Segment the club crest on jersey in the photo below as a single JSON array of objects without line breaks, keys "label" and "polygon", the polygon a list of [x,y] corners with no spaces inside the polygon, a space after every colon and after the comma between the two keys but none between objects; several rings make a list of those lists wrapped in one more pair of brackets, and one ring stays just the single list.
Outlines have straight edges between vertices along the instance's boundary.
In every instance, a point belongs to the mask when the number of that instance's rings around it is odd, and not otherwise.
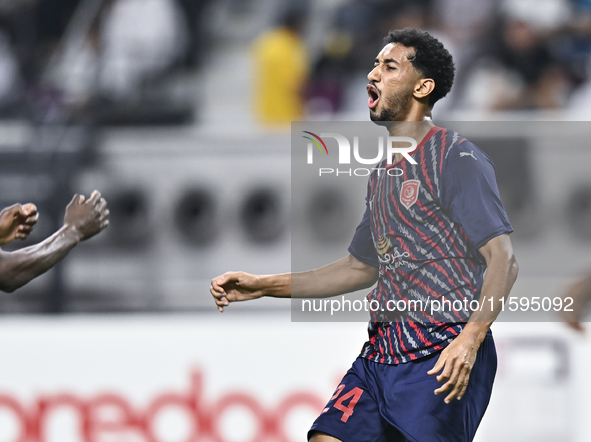
[{"label": "club crest on jersey", "polygon": [[417,201],[418,197],[420,181],[418,180],[407,180],[402,183],[401,191],[400,196],[400,201],[402,205],[408,209]]}]

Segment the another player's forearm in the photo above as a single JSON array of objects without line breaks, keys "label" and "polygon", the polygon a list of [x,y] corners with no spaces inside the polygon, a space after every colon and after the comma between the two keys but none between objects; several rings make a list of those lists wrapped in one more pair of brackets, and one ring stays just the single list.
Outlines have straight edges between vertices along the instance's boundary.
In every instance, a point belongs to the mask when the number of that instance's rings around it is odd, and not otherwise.
[{"label": "another player's forearm", "polygon": [[70,226],[64,226],[47,239],[38,244],[12,252],[6,252],[0,251],[0,290],[7,292],[11,292],[26,284],[33,279],[49,270],[65,257],[73,247],[77,245],[80,240],[80,235],[75,229]]},{"label": "another player's forearm", "polygon": [[569,296],[573,298],[577,304],[586,304],[591,298],[591,275],[587,275],[580,280],[575,283],[568,292],[565,296]]}]

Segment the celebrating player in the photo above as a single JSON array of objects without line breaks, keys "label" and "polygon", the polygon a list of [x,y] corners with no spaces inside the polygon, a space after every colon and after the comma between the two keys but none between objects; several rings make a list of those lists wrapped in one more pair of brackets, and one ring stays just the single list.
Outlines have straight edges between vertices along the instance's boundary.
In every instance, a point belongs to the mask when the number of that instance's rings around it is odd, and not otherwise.
[{"label": "celebrating player", "polygon": [[433,125],[430,119],[433,105],[451,90],[454,74],[452,57],[439,41],[426,32],[408,28],[389,33],[368,77],[368,105],[372,121],[389,127],[390,136],[411,136],[420,142],[412,155],[417,164],[412,164],[397,153],[393,165],[403,172],[394,174],[378,173],[378,169],[390,167],[383,161],[370,176],[366,211],[350,245],[347,257],[319,269],[301,273],[259,276],[240,272],[229,272],[212,280],[211,292],[220,311],[233,302],[263,297],[328,297],[378,285],[367,297],[382,307],[390,300],[421,300],[476,301],[487,307],[464,317],[461,312],[450,312],[448,321],[433,317],[426,311],[408,311],[394,318],[372,311],[368,341],[307,435],[312,442],[439,441],[471,441],[488,404],[496,371],[496,352],[489,328],[501,309],[501,300],[507,297],[518,272],[509,235],[513,230],[500,201],[493,164],[486,154],[456,133]]},{"label": "celebrating player", "polygon": [[[67,255],[71,249],[81,241],[88,239],[97,234],[109,225],[108,219],[109,213],[106,202],[99,192],[95,190],[87,201],[83,195],[75,195],[67,207],[63,226],[51,236],[38,244],[12,252],[7,252],[0,250],[0,290],[7,292],[12,292],[53,267]],[[32,204],[22,205],[18,204],[3,210],[0,214],[0,244],[5,244],[16,238],[26,238],[34,226],[38,218],[36,207]]]}]

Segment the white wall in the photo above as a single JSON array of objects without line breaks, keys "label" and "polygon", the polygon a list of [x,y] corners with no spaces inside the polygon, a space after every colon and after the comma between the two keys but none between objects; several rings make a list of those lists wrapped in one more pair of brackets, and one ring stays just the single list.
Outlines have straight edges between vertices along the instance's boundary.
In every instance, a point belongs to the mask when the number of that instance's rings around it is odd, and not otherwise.
[{"label": "white wall", "polygon": [[[262,314],[240,314],[230,309],[221,315],[153,316],[85,316],[61,318],[3,318],[0,330],[0,442],[30,441],[58,442],[115,441],[120,442],[237,441],[302,441],[310,425],[357,354],[366,336],[364,323],[292,323],[286,313]],[[560,324],[500,324],[494,324],[500,363],[492,401],[477,437],[478,442],[498,440],[560,440],[585,441],[591,429],[588,423],[591,407],[585,399],[591,391],[586,374],[591,352],[589,338],[576,337]],[[20,438],[24,431],[29,438]]]}]

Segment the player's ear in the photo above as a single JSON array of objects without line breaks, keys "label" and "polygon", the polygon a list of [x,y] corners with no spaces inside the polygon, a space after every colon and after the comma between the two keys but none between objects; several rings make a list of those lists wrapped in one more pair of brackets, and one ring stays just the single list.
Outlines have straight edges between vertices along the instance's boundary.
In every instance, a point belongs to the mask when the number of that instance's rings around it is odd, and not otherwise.
[{"label": "player's ear", "polygon": [[435,83],[433,79],[427,78],[420,78],[417,83],[414,90],[414,96],[418,99],[422,99],[426,97],[431,93],[432,93],[435,87]]}]

